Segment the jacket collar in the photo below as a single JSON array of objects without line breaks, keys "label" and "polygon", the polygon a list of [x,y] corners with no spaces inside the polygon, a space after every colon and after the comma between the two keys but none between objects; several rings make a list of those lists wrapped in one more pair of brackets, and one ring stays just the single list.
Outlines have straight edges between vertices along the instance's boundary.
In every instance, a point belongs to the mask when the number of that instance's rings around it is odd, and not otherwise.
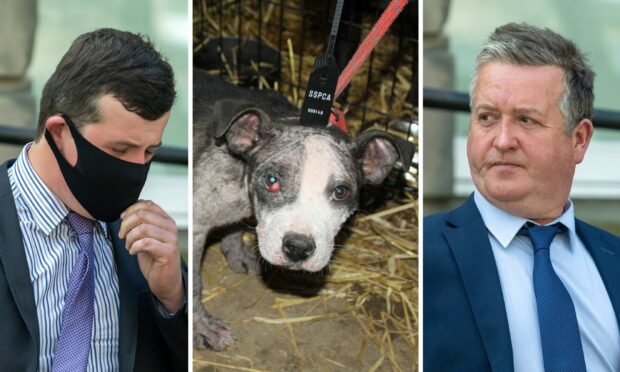
[{"label": "jacket collar", "polygon": [[449,245],[461,274],[465,290],[492,369],[496,371],[506,371],[514,369],[510,335],[507,317],[498,271],[488,236],[488,231],[477,208],[472,194],[464,204],[447,215],[447,223],[452,226],[444,231],[444,235]]},{"label": "jacket collar", "polygon": [[39,354],[40,343],[38,322],[32,284],[29,275],[29,270],[14,200],[8,176],[8,168],[13,165],[13,159],[4,163],[0,167],[0,209],[0,241],[4,242],[0,246],[0,263],[5,273],[9,286],[17,307],[33,340],[35,347],[35,356]]},{"label": "jacket collar", "polygon": [[591,255],[600,274],[609,296],[619,325],[620,325],[620,275],[619,271],[620,267],[620,238],[586,223],[576,219],[576,230],[578,235]]}]

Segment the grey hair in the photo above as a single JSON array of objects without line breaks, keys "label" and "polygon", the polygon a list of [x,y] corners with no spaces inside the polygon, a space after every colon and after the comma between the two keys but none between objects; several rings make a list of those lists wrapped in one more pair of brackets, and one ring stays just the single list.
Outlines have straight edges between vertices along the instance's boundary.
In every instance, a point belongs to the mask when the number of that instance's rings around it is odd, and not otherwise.
[{"label": "grey hair", "polygon": [[564,72],[564,91],[559,103],[559,108],[565,120],[565,130],[567,134],[572,132],[581,120],[592,118],[594,94],[593,89],[594,72],[588,64],[586,58],[573,42],[548,29],[543,29],[523,23],[509,23],[495,29],[479,54],[476,59],[476,67],[470,87],[470,108],[474,106],[474,90],[480,69],[486,62],[503,62],[517,65],[538,66],[559,66]]}]

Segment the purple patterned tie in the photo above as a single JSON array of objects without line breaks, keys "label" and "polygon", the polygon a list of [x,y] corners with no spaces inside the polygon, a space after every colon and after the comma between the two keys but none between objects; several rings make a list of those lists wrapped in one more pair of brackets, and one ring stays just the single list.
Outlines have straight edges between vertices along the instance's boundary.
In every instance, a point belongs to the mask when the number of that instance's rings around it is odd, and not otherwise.
[{"label": "purple patterned tie", "polygon": [[93,222],[71,211],[66,218],[78,237],[80,249],[79,256],[73,268],[69,279],[62,318],[60,334],[56,344],[52,365],[52,372],[69,371],[86,371],[91,345],[91,338],[94,315],[94,266],[93,231]]}]

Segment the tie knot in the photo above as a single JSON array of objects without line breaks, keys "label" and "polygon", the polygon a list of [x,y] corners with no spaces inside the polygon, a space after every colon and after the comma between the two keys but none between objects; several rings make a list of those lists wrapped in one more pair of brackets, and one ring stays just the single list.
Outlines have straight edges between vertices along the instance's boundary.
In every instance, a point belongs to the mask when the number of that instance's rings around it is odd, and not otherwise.
[{"label": "tie knot", "polygon": [[92,235],[93,231],[93,221],[86,218],[74,212],[70,212],[67,216],[67,220],[74,231],[77,235],[86,235],[84,234]]},{"label": "tie knot", "polygon": [[533,246],[534,250],[537,251],[540,249],[549,249],[550,245],[554,238],[556,234],[565,232],[567,230],[565,226],[559,222],[555,224],[551,225],[544,226],[532,224],[533,223],[529,222],[523,226],[519,232],[519,234],[529,236]]}]

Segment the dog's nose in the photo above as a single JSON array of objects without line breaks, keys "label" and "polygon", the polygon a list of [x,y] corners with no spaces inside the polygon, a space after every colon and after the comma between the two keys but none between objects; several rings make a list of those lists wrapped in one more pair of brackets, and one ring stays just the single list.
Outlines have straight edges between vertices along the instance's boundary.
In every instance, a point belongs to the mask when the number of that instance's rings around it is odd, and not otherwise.
[{"label": "dog's nose", "polygon": [[294,262],[298,262],[304,260],[310,256],[311,256],[315,249],[315,243],[312,237],[291,232],[289,232],[284,235],[283,240],[283,246],[282,248],[284,253],[287,258]]}]

